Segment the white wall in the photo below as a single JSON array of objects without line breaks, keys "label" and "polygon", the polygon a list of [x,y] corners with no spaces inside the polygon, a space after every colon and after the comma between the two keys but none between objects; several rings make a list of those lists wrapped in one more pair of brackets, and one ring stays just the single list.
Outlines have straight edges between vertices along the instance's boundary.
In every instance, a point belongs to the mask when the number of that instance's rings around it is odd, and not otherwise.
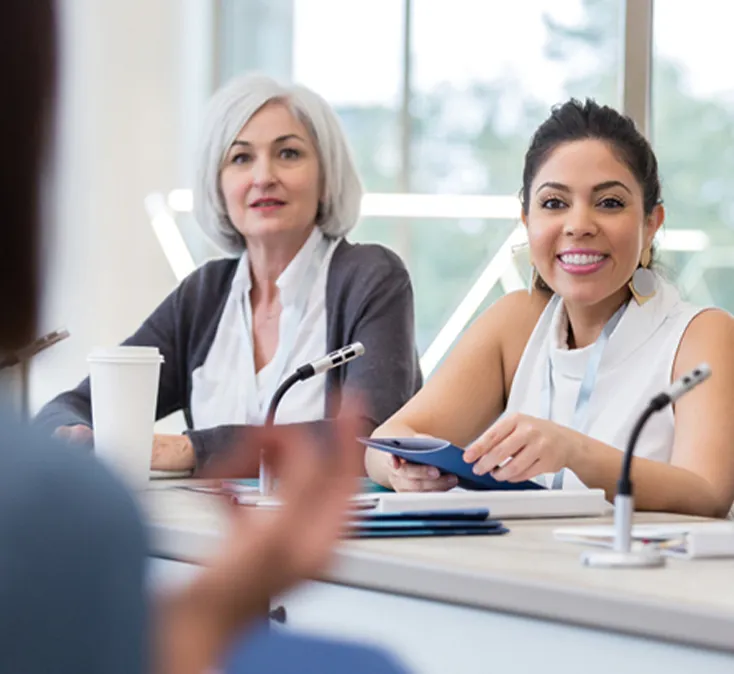
[{"label": "white wall", "polygon": [[94,345],[114,344],[130,334],[175,285],[175,279],[153,233],[143,205],[146,193],[179,187],[190,173],[192,149],[203,103],[210,85],[209,53],[211,1],[205,0],[61,0],[62,68],[54,181],[50,181],[46,204],[49,232],[46,237],[45,293],[40,328],[43,332],[65,324],[72,337],[41,355],[33,363],[30,381],[30,401],[33,412],[60,390],[75,385],[86,373],[85,356]]}]

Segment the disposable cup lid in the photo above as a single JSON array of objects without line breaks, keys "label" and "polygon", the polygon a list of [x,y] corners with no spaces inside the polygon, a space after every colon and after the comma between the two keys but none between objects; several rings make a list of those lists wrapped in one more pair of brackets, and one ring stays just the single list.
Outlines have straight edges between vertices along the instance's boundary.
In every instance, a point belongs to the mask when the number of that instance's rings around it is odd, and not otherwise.
[{"label": "disposable cup lid", "polygon": [[86,359],[90,362],[123,362],[127,363],[138,362],[151,362],[162,363],[164,360],[157,347],[141,346],[115,346],[113,347],[97,347],[92,350]]}]

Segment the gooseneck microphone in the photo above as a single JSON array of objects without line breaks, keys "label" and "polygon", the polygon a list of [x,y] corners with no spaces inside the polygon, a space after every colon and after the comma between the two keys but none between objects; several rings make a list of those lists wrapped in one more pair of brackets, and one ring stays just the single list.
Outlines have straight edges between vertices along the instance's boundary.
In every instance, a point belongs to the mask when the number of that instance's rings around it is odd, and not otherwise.
[{"label": "gooseneck microphone", "polygon": [[582,561],[585,565],[615,567],[650,567],[663,565],[664,559],[657,550],[648,550],[640,552],[632,552],[632,520],[634,511],[633,486],[630,475],[632,459],[637,442],[645,425],[652,415],[664,409],[710,377],[711,369],[708,364],[704,363],[674,382],[667,388],[652,399],[642,413],[633,427],[625,451],[615,499],[613,552],[587,552],[582,555]]},{"label": "gooseneck microphone", "polygon": [[[306,380],[318,374],[322,374],[330,370],[341,366],[361,356],[366,352],[362,343],[355,342],[330,353],[322,357],[298,367],[295,372],[285,379],[276,390],[270,402],[265,422],[265,426],[273,426],[278,406],[280,402],[289,389],[298,382]],[[260,492],[264,495],[271,495],[273,491],[273,480],[265,463],[261,459],[259,475]]]}]

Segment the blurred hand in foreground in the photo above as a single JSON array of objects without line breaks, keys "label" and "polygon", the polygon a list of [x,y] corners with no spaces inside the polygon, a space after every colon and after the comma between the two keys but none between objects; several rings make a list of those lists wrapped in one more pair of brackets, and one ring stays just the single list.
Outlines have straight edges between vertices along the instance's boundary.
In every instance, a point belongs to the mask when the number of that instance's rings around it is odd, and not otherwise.
[{"label": "blurred hand in foreground", "polygon": [[166,598],[162,608],[163,641],[159,652],[166,672],[197,672],[213,666],[229,643],[258,617],[266,617],[270,599],[303,579],[317,577],[327,566],[335,543],[346,522],[350,496],[355,493],[362,463],[362,453],[356,440],[359,429],[357,408],[344,404],[341,417],[333,422],[333,433],[318,440],[304,429],[294,426],[255,429],[243,446],[234,448],[222,461],[208,469],[208,477],[237,475],[239,465],[251,464],[251,453],[263,451],[264,459],[278,479],[276,498],[283,505],[271,509],[231,506],[229,527],[220,551],[191,585],[181,592]]}]

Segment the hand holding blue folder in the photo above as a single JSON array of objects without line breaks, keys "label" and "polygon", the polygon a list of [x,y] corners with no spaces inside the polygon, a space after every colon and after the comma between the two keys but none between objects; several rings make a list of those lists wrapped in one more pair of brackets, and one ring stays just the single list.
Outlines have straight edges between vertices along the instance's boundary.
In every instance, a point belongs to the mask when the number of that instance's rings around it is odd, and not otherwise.
[{"label": "hand holding blue folder", "polygon": [[490,474],[476,475],[472,472],[472,465],[463,460],[463,449],[445,440],[427,437],[410,437],[406,438],[359,438],[360,442],[370,447],[393,454],[410,462],[437,467],[442,472],[456,475],[459,480],[458,485],[466,489],[477,490],[531,490],[546,489],[541,485],[532,481],[527,481],[515,483],[495,480]]}]

